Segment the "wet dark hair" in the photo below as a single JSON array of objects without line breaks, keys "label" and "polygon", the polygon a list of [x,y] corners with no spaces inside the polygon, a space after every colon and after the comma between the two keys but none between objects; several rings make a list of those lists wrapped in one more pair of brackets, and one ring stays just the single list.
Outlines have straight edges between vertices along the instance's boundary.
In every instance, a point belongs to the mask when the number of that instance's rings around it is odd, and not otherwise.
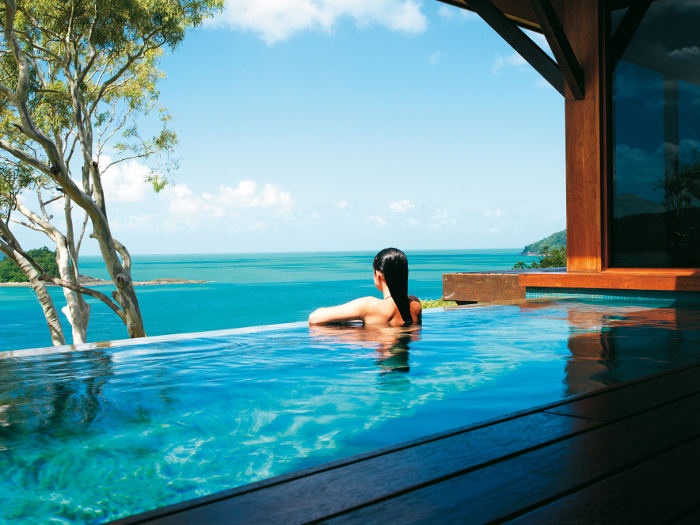
[{"label": "wet dark hair", "polygon": [[396,248],[387,248],[382,250],[375,256],[373,264],[374,269],[383,273],[391,295],[399,311],[404,322],[404,326],[412,325],[412,316],[410,310],[410,301],[408,297],[408,263],[406,255],[400,250]]}]

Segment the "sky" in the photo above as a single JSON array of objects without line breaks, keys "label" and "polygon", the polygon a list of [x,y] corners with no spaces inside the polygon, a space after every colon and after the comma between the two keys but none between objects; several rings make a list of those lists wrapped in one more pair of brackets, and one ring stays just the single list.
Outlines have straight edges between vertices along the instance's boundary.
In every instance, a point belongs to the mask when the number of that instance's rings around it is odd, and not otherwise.
[{"label": "sky", "polygon": [[[179,168],[170,175],[171,185],[156,195],[144,181],[148,168],[134,161],[105,173],[109,218],[115,235],[134,254],[335,251],[377,250],[389,245],[408,250],[518,248],[565,228],[564,99],[481,19],[458,8],[430,0],[227,0],[224,12],[204,26],[191,31],[181,45],[161,60],[160,102],[168,108],[179,142],[176,152]],[[87,245],[84,253],[97,253],[96,245]],[[540,45],[547,46],[540,34],[533,36]]]}]

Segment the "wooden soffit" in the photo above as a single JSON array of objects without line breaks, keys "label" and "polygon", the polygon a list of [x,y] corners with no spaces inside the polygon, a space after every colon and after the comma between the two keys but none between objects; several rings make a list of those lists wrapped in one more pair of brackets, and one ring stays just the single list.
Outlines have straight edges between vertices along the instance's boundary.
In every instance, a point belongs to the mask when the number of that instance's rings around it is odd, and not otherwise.
[{"label": "wooden soffit", "polygon": [[[491,3],[511,21],[521,27],[538,32],[542,32],[542,30],[529,0],[492,0]],[[469,0],[438,0],[440,1],[466,10],[475,11],[470,4]]]},{"label": "wooden soffit", "polygon": [[[486,22],[559,92],[564,96],[567,85],[575,99],[584,99],[584,79],[583,72],[560,22],[551,0],[438,0],[444,3],[475,12]],[[528,36],[523,32],[522,28],[544,34],[554,57],[554,60]]]}]

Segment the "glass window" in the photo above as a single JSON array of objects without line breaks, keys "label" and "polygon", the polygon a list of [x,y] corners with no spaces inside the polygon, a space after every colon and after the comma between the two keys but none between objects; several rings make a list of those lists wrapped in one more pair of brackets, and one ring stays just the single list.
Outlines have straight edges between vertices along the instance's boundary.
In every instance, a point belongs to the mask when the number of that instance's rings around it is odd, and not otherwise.
[{"label": "glass window", "polygon": [[607,47],[617,59],[613,65],[611,90],[612,100],[612,155],[610,237],[610,267],[700,267],[700,42],[697,29],[700,25],[700,2],[688,2],[681,0],[658,0],[651,3],[639,22],[640,11],[631,12],[633,8],[613,10],[610,14],[611,36]]}]

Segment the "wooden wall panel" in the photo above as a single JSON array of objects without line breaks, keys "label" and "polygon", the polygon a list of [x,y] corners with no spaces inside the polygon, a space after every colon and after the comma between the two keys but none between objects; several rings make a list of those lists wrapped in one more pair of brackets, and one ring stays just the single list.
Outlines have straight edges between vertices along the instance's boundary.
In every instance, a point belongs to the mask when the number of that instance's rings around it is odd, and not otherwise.
[{"label": "wooden wall panel", "polygon": [[443,275],[443,299],[455,301],[459,303],[505,301],[525,299],[525,288],[521,286],[518,273],[476,273],[456,273]]},{"label": "wooden wall panel", "polygon": [[675,270],[612,269],[601,272],[586,272],[548,273],[544,272],[522,273],[519,278],[520,286],[527,288],[560,288],[593,289],[643,290],[692,292],[700,292],[700,277],[695,270]]}]

